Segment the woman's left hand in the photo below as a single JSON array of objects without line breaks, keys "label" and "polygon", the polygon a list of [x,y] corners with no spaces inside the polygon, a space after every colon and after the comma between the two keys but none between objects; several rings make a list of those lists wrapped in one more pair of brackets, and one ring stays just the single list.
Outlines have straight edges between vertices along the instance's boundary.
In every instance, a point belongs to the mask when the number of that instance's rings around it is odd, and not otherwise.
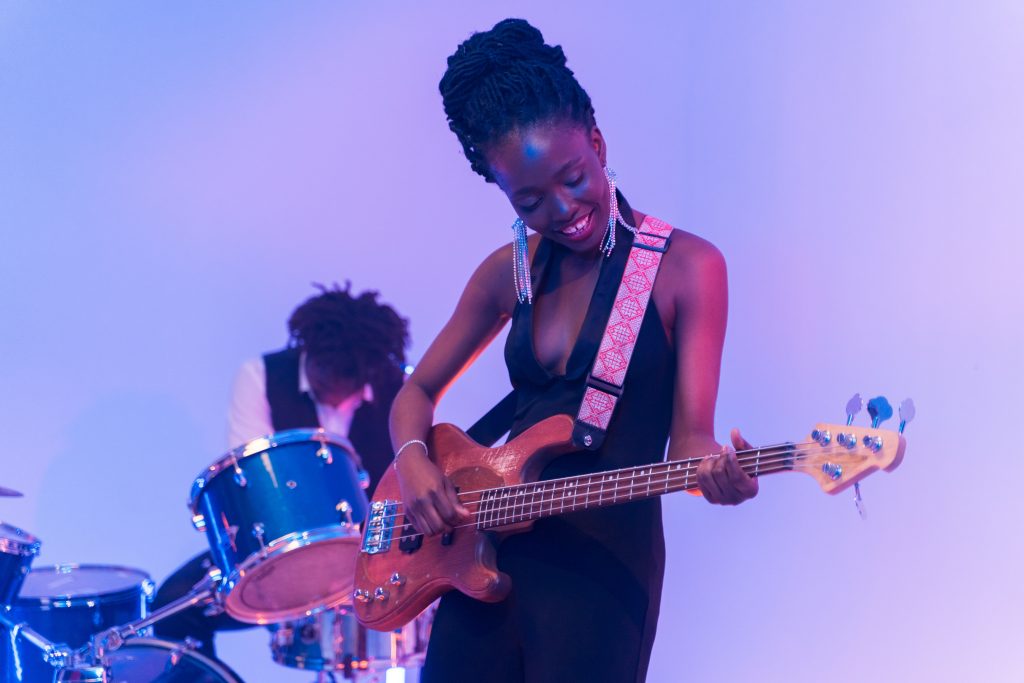
[{"label": "woman's left hand", "polygon": [[703,496],[711,503],[726,505],[736,505],[755,496],[759,489],[757,478],[749,476],[743,471],[737,459],[736,451],[749,450],[753,447],[741,436],[738,429],[733,429],[730,434],[732,445],[723,447],[721,452],[705,457],[698,467],[696,477]]}]

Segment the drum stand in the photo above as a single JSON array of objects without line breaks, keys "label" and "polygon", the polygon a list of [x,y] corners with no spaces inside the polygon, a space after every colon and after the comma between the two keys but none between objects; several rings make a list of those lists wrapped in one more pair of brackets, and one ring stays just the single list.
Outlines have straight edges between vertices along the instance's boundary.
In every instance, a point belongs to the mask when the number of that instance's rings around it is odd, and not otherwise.
[{"label": "drum stand", "polygon": [[[108,683],[110,679],[107,663],[107,654],[120,648],[127,639],[134,637],[157,622],[198,605],[210,605],[209,611],[212,615],[223,611],[219,598],[218,585],[221,577],[218,569],[212,571],[186,595],[168,604],[145,618],[101,632],[91,637],[88,644],[76,651],[71,651],[66,644],[55,644],[24,623],[14,623],[7,617],[5,608],[0,609],[0,624],[7,628],[14,637],[21,637],[40,650],[45,661],[56,669],[54,683]],[[187,638],[181,649],[194,649],[198,643]]]}]

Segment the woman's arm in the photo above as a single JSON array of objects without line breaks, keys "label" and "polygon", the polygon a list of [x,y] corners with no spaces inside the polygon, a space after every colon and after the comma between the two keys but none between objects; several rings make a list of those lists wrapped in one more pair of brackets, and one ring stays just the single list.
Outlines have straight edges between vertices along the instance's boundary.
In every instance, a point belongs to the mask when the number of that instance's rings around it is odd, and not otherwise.
[{"label": "woman's arm", "polygon": [[[500,331],[510,317],[515,304],[513,283],[509,266],[512,257],[510,245],[491,254],[472,275],[451,317],[432,343],[408,380],[395,398],[390,415],[390,428],[393,446],[396,450],[413,440],[425,440],[433,421],[435,406],[450,385],[476,358]],[[396,461],[396,470],[406,512],[419,532],[431,535],[447,531],[468,513],[459,505],[454,487],[433,463],[422,446],[413,443],[404,449]]]},{"label": "woman's arm", "polygon": [[[715,454],[698,465],[697,478],[702,494],[712,503],[737,504],[757,494],[758,481],[746,475],[738,464],[734,450],[722,448],[714,439],[714,414],[717,397],[728,306],[726,265],[721,253],[710,243],[693,235],[676,230],[666,258],[675,308],[673,331],[677,364],[669,457],[676,460]],[[751,447],[734,429],[731,436],[735,450]]]}]

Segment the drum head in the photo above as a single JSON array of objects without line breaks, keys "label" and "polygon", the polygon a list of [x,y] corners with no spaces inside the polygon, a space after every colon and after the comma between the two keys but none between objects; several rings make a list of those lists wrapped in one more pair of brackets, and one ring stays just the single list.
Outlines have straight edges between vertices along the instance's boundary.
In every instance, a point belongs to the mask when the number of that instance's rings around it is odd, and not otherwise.
[{"label": "drum head", "polygon": [[360,547],[360,537],[346,535],[314,542],[262,560],[256,558],[244,564],[238,573],[239,577],[225,598],[224,607],[231,616],[246,623],[263,624],[292,620],[329,608],[350,604],[354,583],[355,563]]},{"label": "drum head", "polygon": [[240,678],[224,664],[183,648],[182,644],[155,639],[140,638],[126,641],[122,647],[109,655],[108,661],[111,675],[107,683],[242,683]]},{"label": "drum head", "polygon": [[152,591],[152,584],[148,574],[140,570],[117,566],[64,564],[32,569],[26,577],[18,598],[19,604],[36,603],[92,601],[98,598],[107,598],[115,600],[123,596],[128,597]]}]

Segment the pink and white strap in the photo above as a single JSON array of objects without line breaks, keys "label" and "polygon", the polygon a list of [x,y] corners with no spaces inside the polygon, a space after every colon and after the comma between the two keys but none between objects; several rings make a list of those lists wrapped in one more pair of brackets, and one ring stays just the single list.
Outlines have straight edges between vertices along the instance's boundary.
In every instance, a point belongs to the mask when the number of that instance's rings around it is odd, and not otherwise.
[{"label": "pink and white strap", "polygon": [[672,227],[659,219],[647,216],[636,232],[626,265],[594,363],[587,381],[587,385],[574,427],[573,437],[576,444],[589,450],[600,447],[618,401],[621,396],[626,375],[663,256],[668,247]]}]

